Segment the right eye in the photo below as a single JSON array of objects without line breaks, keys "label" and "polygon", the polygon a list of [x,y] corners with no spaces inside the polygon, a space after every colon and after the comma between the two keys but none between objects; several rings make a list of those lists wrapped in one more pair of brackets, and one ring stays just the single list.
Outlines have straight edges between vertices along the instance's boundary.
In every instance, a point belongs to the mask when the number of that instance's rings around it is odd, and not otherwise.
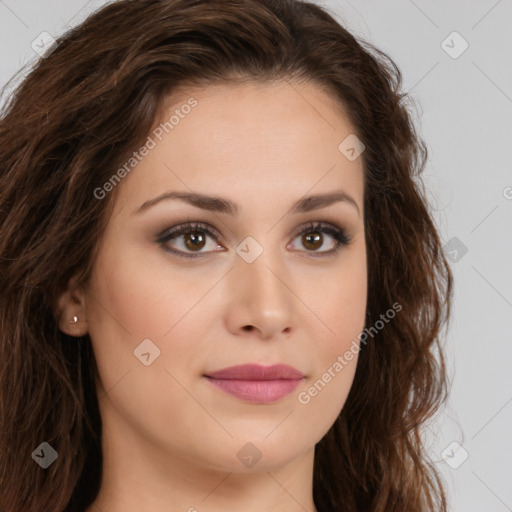
[{"label": "right eye", "polygon": [[[199,257],[207,253],[219,251],[208,250],[204,251],[201,250],[207,245],[207,237],[216,238],[219,236],[208,225],[198,222],[189,222],[191,223],[182,224],[168,230],[158,238],[157,242],[167,251],[182,257],[190,258]],[[172,248],[167,244],[171,241],[176,240],[182,238],[181,249]],[[223,247],[218,244],[212,244],[213,248]]]}]

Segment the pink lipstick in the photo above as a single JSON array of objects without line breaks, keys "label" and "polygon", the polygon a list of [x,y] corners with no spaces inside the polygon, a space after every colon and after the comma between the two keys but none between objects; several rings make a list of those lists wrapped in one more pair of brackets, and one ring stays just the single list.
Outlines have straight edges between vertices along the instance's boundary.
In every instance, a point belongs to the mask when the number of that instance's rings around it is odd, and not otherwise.
[{"label": "pink lipstick", "polygon": [[230,394],[248,402],[264,404],[276,401],[291,393],[304,380],[304,375],[299,371],[291,366],[280,364],[269,366],[263,366],[255,364],[246,364],[248,365],[233,366],[204,375],[213,385]]}]

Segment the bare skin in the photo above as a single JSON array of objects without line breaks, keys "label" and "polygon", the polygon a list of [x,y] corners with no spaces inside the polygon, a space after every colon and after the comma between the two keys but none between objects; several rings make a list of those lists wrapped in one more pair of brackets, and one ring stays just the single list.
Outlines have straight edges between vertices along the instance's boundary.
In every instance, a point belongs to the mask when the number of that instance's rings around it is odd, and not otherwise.
[{"label": "bare skin", "polygon": [[[178,122],[117,186],[114,211],[100,244],[91,280],[85,288],[69,287],[59,299],[62,330],[74,336],[90,335],[99,370],[98,393],[103,426],[103,477],[100,493],[86,512],[194,511],[203,512],[316,512],[313,500],[314,447],[328,431],[344,406],[356,369],[357,355],[319,391],[307,392],[351,345],[364,328],[367,294],[366,248],[363,215],[363,171],[361,157],[350,162],[337,147],[354,130],[330,96],[313,84],[291,84],[281,81],[272,84],[230,85],[184,88],[171,96],[155,127],[193,96],[198,104]],[[216,388],[204,375],[209,372],[244,363],[292,365],[306,376],[293,392],[271,403],[251,403]],[[193,192],[221,197],[239,205],[237,215],[204,210],[180,200],[168,199],[137,212],[142,204],[168,191]],[[302,197],[340,191],[353,198],[301,213],[287,213]],[[163,231],[191,221],[211,226],[215,236],[197,229],[161,243],[156,240]],[[314,228],[299,234],[311,222],[323,222],[351,237],[348,245],[338,245],[333,235]],[[146,338],[154,345],[146,345],[147,366],[133,353]],[[166,248],[190,254],[202,254],[190,259],[170,252]],[[263,251],[251,262],[246,261],[260,247]],[[79,322],[69,323],[76,314]]]}]

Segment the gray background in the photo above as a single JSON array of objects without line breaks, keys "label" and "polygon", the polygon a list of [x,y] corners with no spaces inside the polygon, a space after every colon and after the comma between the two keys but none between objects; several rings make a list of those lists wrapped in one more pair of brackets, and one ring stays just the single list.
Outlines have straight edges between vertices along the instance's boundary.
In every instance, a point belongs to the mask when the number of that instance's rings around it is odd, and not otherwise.
[{"label": "gray background", "polygon": [[[355,34],[375,44],[393,58],[403,73],[404,87],[418,103],[417,122],[429,147],[430,157],[424,174],[434,214],[456,277],[453,319],[445,343],[449,371],[453,384],[447,405],[424,432],[432,455],[446,480],[451,510],[455,512],[512,512],[512,442],[510,436],[512,421],[512,374],[510,370],[512,331],[512,176],[511,168],[512,102],[512,4],[512,0],[458,1],[395,0],[383,2],[371,1],[324,0],[321,4],[326,7]],[[0,0],[0,83],[1,87],[24,64],[39,59],[31,47],[32,41],[43,31],[57,36],[106,2],[99,0]],[[470,46],[458,56],[466,44]]]}]

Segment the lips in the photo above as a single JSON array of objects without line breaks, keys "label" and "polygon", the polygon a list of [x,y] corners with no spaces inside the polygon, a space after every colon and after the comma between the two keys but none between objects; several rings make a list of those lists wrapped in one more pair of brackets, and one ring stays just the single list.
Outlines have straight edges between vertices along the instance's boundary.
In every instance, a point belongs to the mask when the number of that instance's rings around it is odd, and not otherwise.
[{"label": "lips", "polygon": [[302,372],[290,366],[281,364],[266,366],[250,364],[230,367],[204,375],[211,384],[225,392],[245,401],[262,404],[276,401],[291,393],[305,378]]},{"label": "lips", "polygon": [[261,381],[266,380],[274,380],[278,379],[295,380],[301,379],[305,376],[300,371],[290,366],[282,364],[278,364],[270,366],[265,366],[253,364],[249,364],[245,365],[233,366],[221,370],[209,373],[205,376],[213,378],[222,379],[257,380]]}]

